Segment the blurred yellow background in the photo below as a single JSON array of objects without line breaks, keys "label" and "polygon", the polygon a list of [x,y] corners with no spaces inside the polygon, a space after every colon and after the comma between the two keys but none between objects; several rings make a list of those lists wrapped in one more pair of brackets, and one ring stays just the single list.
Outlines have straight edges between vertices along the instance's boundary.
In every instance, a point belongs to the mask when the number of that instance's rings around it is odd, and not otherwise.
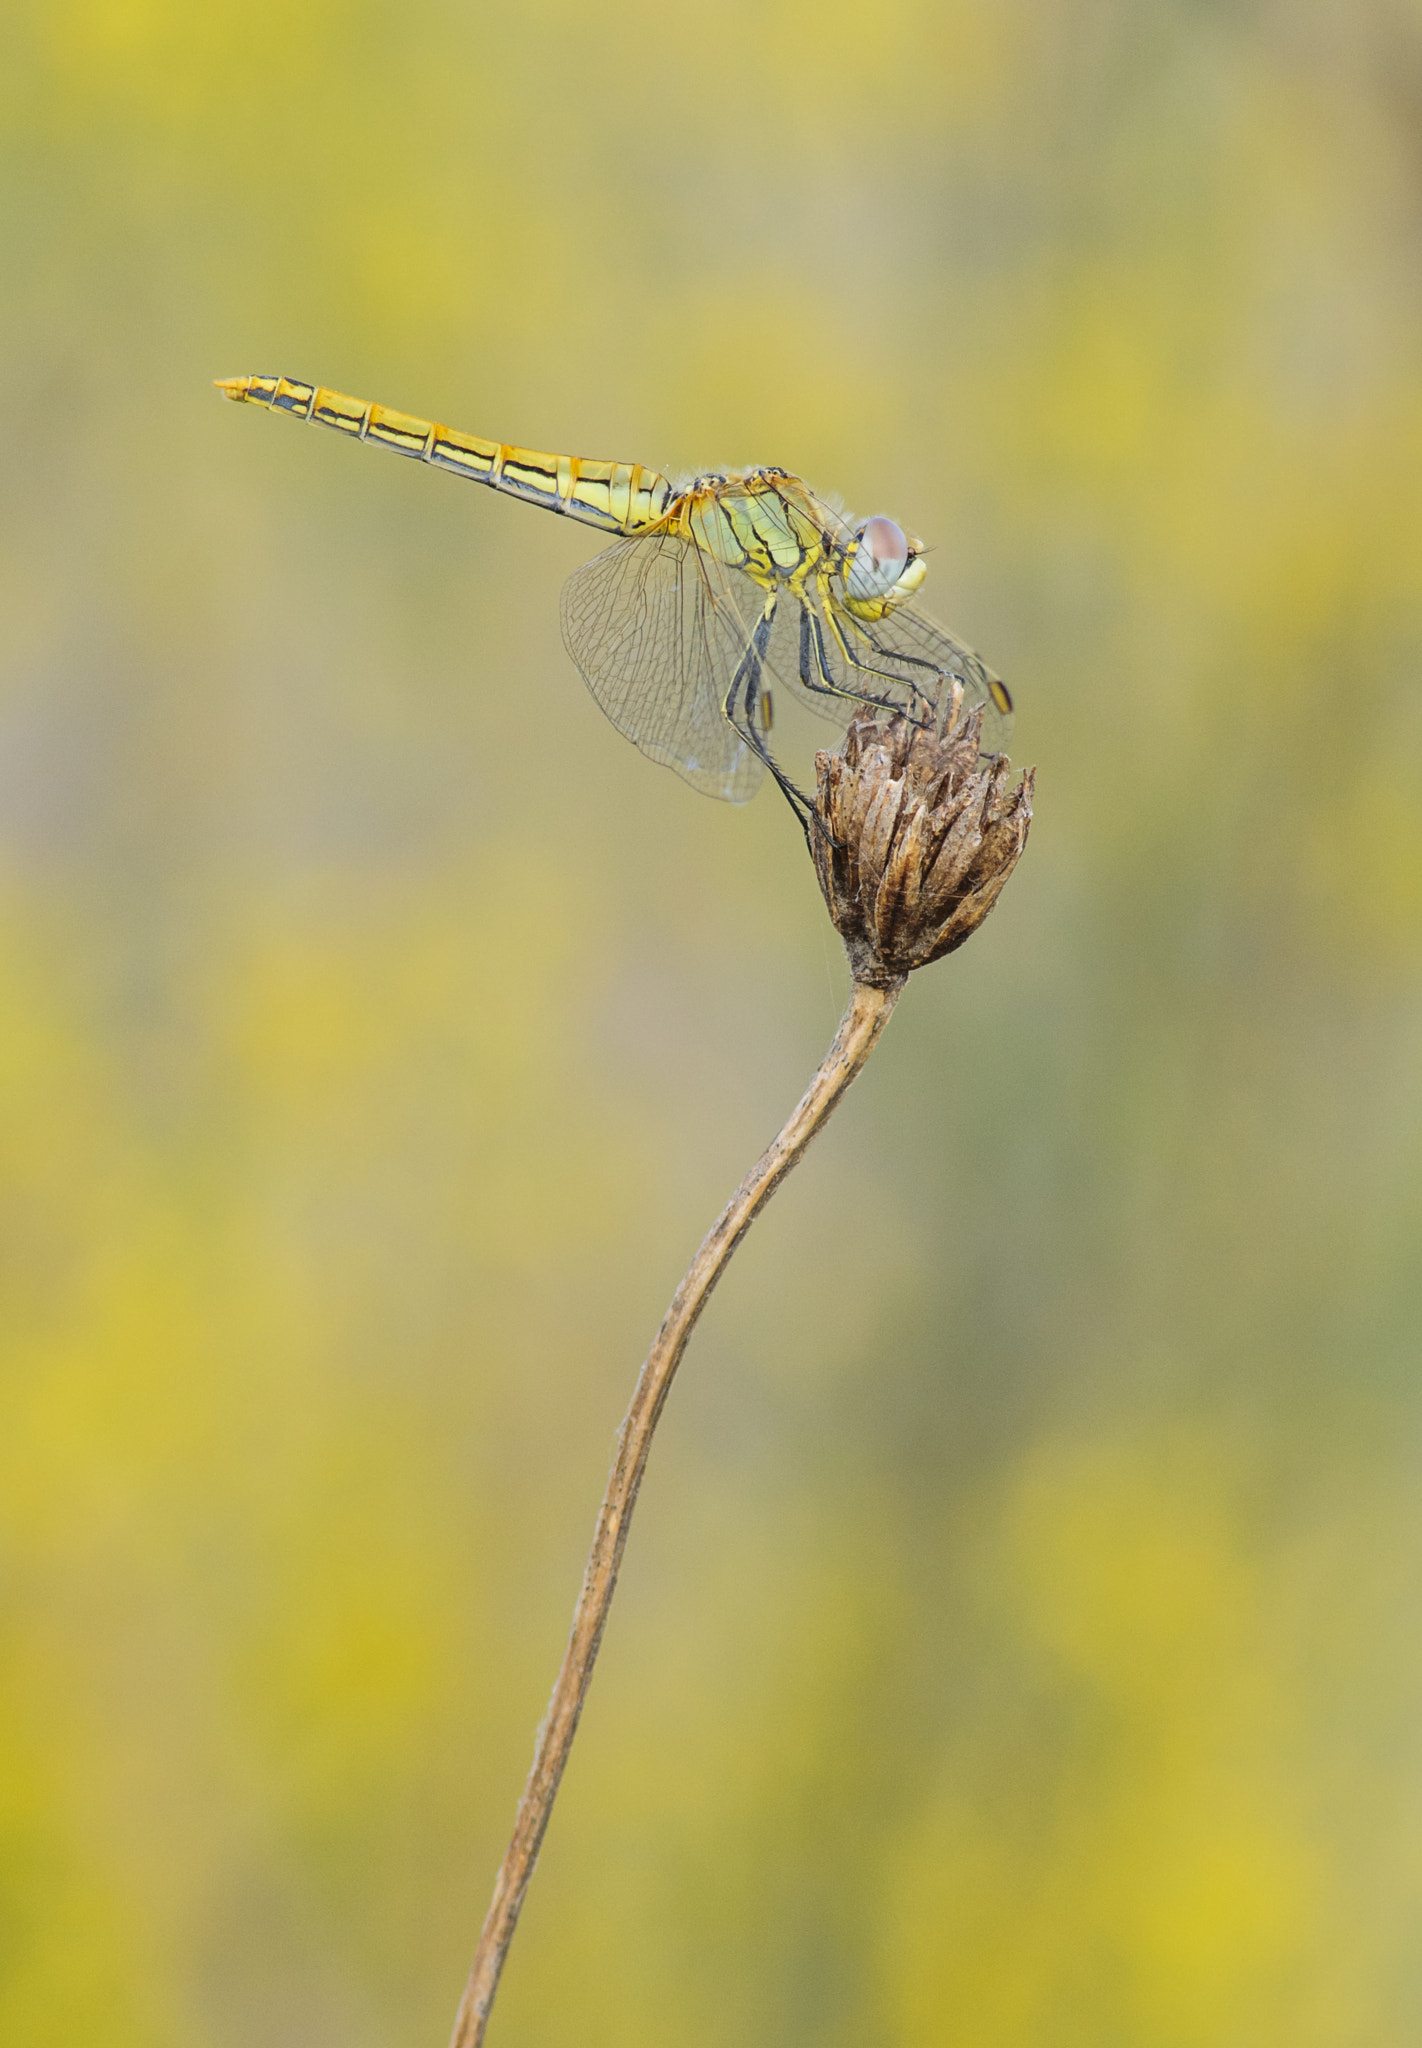
[{"label": "blurred yellow background", "polygon": [[445,2039],[560,1650],[616,1422],[684,1260],[828,1043],[848,982],[793,821],[769,790],[741,812],[697,797],[606,725],[561,649],[557,593],[597,535],[217,398],[211,377],[278,370],[524,444],[671,467],[777,462],[934,543],[926,600],[1012,680],[1019,759],[1040,764],[1038,822],[1021,870],[971,949],[915,979],[867,1076],[715,1297],[668,1410],[592,1700],[495,2014],[499,2048],[1412,2048],[1422,2036],[1422,1557],[1417,1408],[1422,1025],[1422,12],[1410,0],[904,0],[900,6],[469,0],[9,0],[0,73],[0,1119],[4,1361],[0,1446],[0,2042],[42,2048],[404,2048]]}]

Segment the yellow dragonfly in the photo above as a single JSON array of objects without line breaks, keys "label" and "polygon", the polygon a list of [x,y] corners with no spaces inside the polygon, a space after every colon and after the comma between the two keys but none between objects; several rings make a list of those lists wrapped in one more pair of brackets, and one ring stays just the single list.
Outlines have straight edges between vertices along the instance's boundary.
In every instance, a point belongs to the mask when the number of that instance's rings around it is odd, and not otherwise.
[{"label": "yellow dragonfly", "polygon": [[291,378],[257,375],[218,381],[226,397],[311,420],[619,536],[570,577],[562,595],[562,625],[567,650],[605,714],[640,749],[710,796],[747,802],[769,770],[805,824],[811,808],[770,752],[774,690],[781,689],[843,726],[858,705],[886,706],[928,723],[946,712],[956,682],[966,706],[983,706],[983,749],[997,752],[1010,730],[1012,703],[1006,685],[965,645],[913,602],[927,572],[921,543],[882,514],[856,525],[782,468],[700,474],[682,487],[641,465],[581,459],[506,446]]}]

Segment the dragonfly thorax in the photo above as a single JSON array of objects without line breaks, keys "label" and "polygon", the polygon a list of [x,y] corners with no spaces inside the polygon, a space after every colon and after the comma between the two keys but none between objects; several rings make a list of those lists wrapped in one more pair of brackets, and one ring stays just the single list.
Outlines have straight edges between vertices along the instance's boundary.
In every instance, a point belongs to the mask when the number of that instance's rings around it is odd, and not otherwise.
[{"label": "dragonfly thorax", "polygon": [[841,546],[830,516],[799,480],[779,469],[757,469],[698,477],[668,513],[702,552],[728,567],[741,569],[765,586],[802,580],[833,559]]}]

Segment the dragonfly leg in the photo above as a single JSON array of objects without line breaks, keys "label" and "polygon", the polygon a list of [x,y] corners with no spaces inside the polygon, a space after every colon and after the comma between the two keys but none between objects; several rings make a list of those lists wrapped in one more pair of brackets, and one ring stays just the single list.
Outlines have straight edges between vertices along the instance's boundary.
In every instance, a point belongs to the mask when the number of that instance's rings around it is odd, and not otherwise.
[{"label": "dragonfly leg", "polygon": [[[932,722],[947,677],[938,663],[885,648],[862,621],[843,617],[827,606],[827,612],[837,645],[850,668],[858,673],[896,683],[916,701],[929,716],[918,721],[925,726]],[[932,682],[923,682],[912,676],[899,676],[862,658],[852,647],[845,629],[846,623],[878,655],[905,668],[921,671]]]},{"label": "dragonfly leg", "polygon": [[[893,698],[871,690],[849,689],[835,682],[830,669],[820,620],[808,603],[801,600],[799,678],[806,691],[835,698],[848,705],[869,704],[913,719],[913,713],[900,698]],[[932,701],[917,684],[856,662],[840,636],[836,637],[848,663],[857,672],[899,685],[929,707]],[[926,720],[914,719],[914,723],[927,724]]]},{"label": "dragonfly leg", "polygon": [[815,821],[813,800],[797,787],[781,769],[757,727],[756,713],[762,694],[761,674],[778,599],[771,597],[739,664],[723,705],[723,713],[733,728],[761,759],[789,804],[808,841],[811,823]]},{"label": "dragonfly leg", "polygon": [[[919,698],[930,715],[924,724],[936,724],[947,709],[944,697],[945,688],[955,679],[967,689],[983,690],[997,702],[995,692],[989,689],[975,656],[958,670],[947,671],[932,662],[885,648],[865,623],[850,618],[849,623],[877,654],[906,666],[925,670],[933,676],[934,682],[931,693],[912,680],[905,684]],[[850,649],[839,618],[833,620],[837,639],[851,665],[865,672],[878,675],[884,672],[858,660]],[[972,671],[975,665],[980,672],[975,676]]]}]

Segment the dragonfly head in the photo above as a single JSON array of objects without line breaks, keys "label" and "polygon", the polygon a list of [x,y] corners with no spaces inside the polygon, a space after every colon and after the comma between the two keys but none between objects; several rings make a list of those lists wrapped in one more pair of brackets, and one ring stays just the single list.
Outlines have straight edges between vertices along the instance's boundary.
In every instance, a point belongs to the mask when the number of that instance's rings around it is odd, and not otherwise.
[{"label": "dragonfly head", "polygon": [[861,526],[847,553],[843,579],[847,596],[862,603],[886,605],[912,593],[923,582],[926,571],[921,548],[896,522],[883,515],[876,515]]}]

